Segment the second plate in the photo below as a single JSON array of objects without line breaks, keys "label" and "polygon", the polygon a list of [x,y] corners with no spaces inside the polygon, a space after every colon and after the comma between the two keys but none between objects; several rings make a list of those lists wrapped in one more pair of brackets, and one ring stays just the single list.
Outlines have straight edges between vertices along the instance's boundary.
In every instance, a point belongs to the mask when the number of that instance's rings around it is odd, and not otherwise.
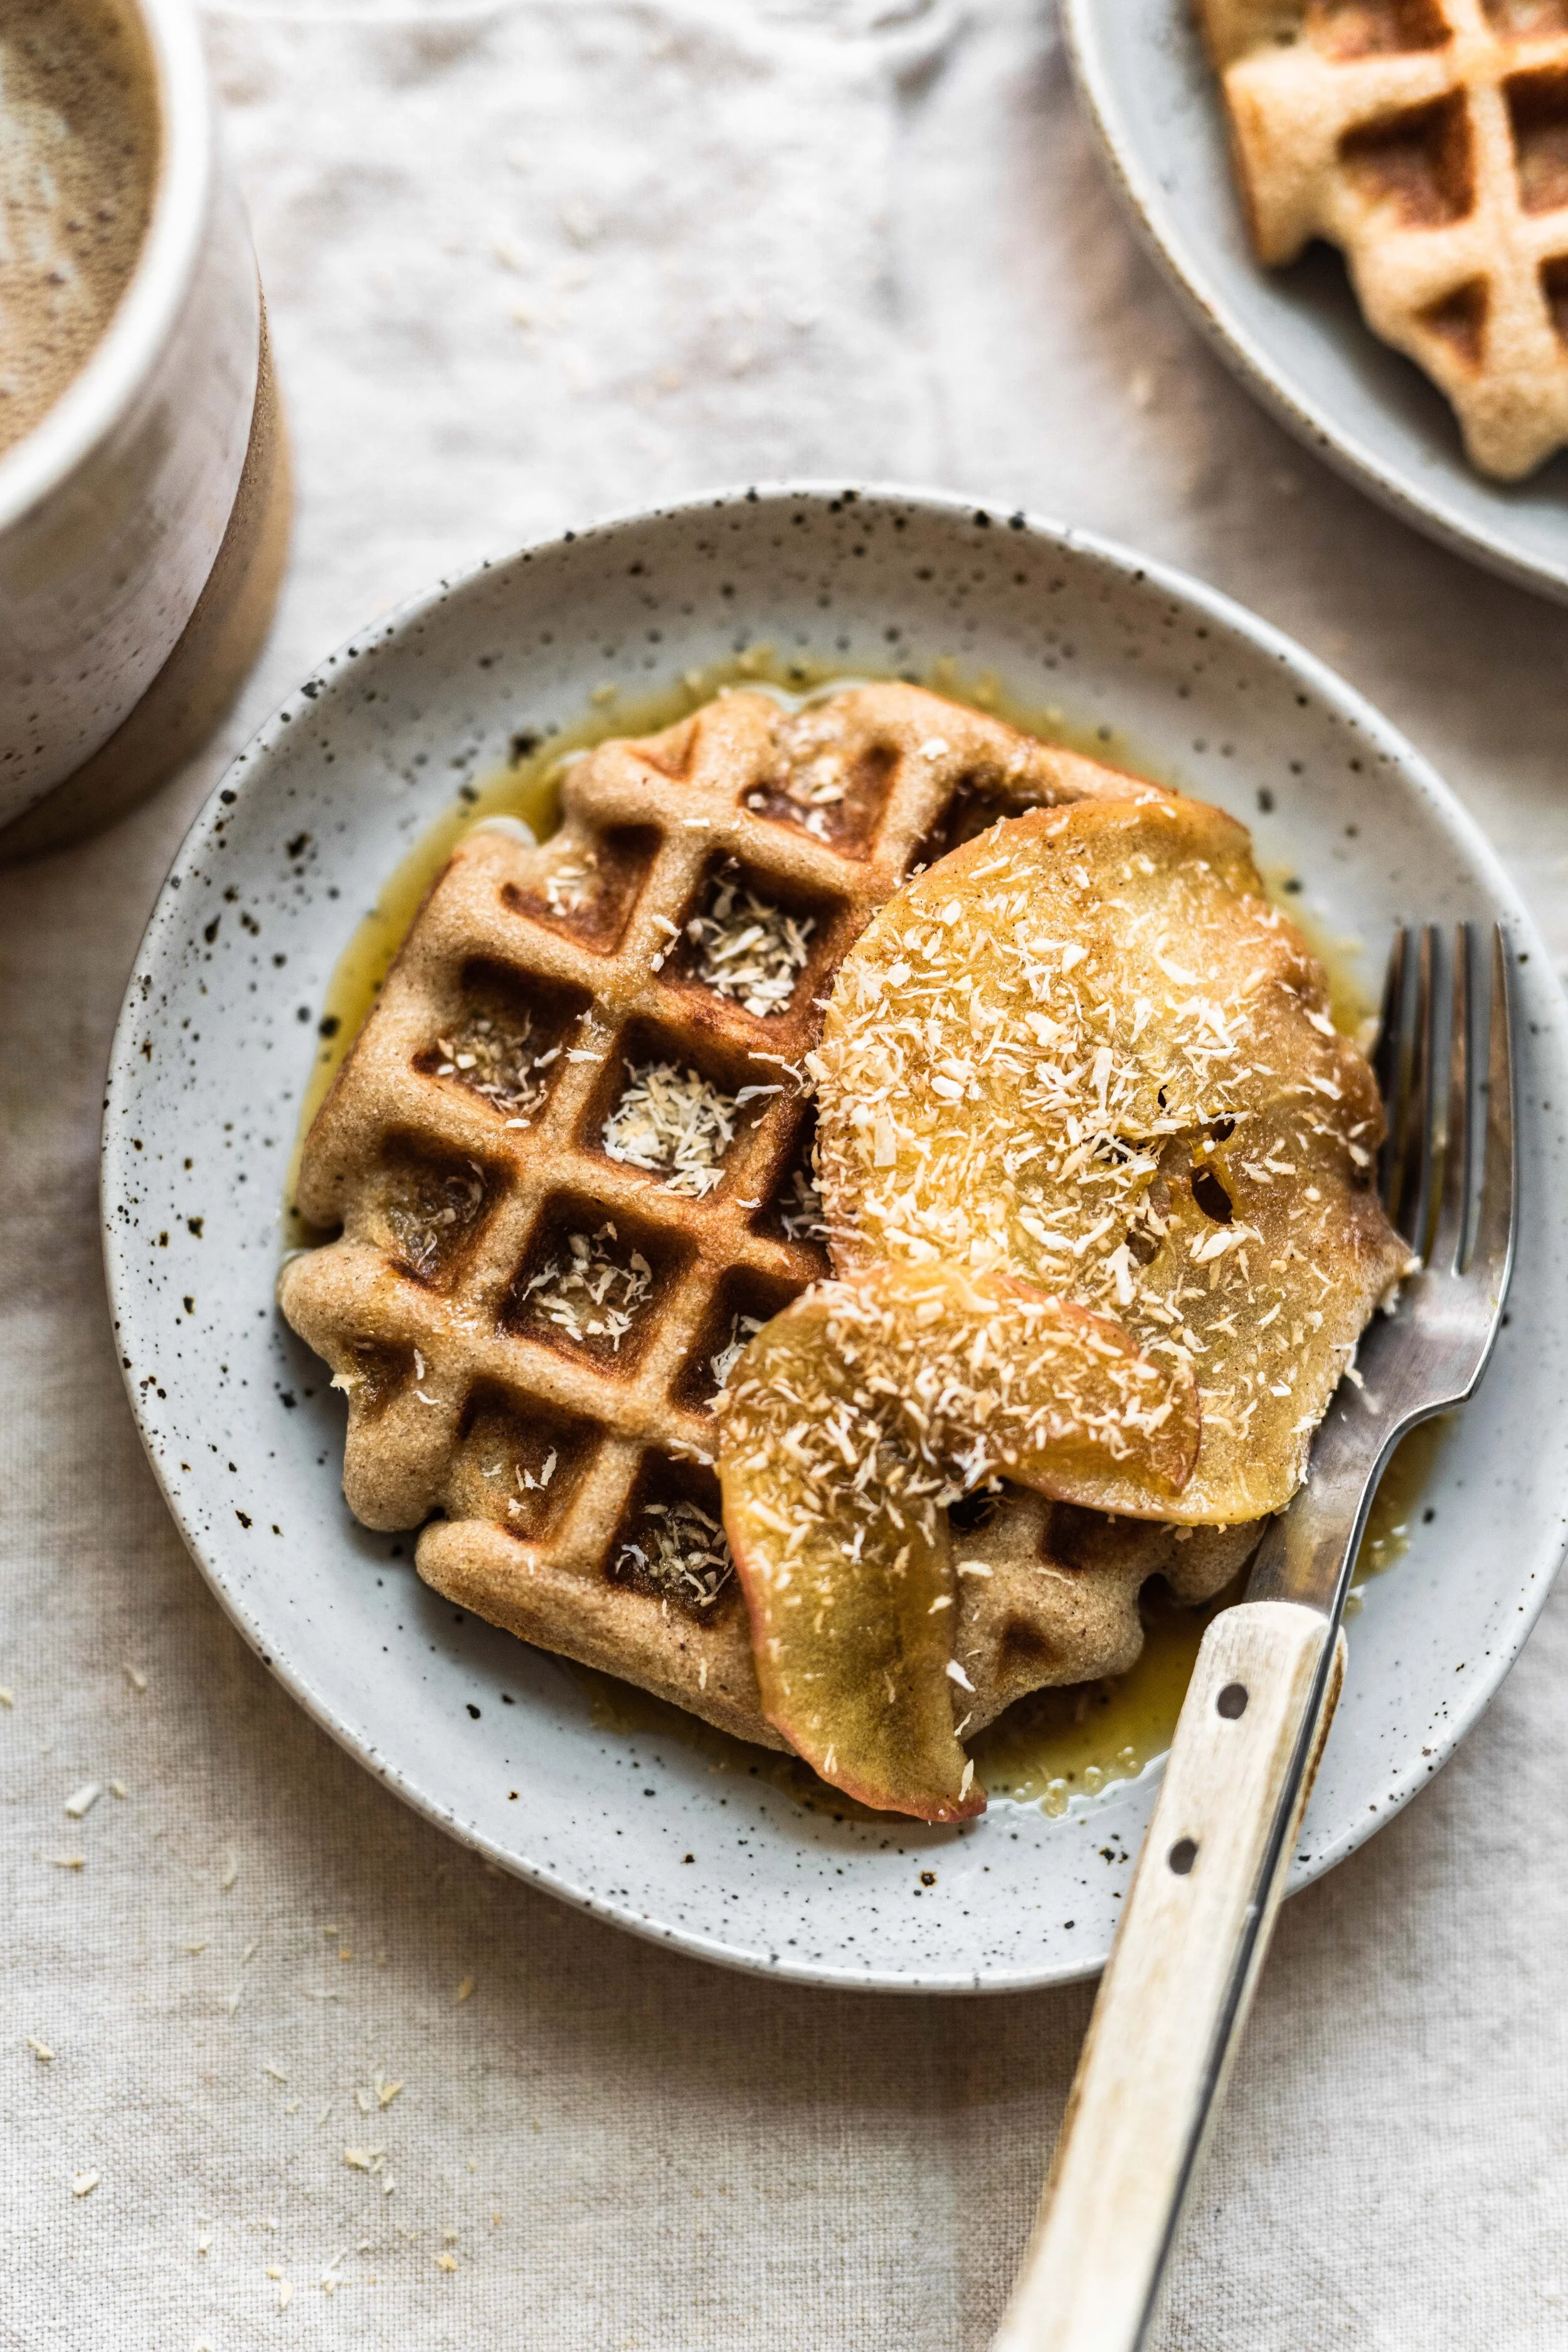
[{"label": "second plate", "polygon": [[1180,294],[1235,373],[1304,442],[1409,523],[1510,579],[1568,602],[1568,452],[1518,486],[1489,482],[1467,462],[1447,403],[1410,362],[1377,340],[1363,321],[1339,256],[1319,244],[1288,271],[1265,270],[1253,257],[1230,165],[1222,103],[1186,0],[1065,0],[1064,19],[1078,87],[1124,196]]}]

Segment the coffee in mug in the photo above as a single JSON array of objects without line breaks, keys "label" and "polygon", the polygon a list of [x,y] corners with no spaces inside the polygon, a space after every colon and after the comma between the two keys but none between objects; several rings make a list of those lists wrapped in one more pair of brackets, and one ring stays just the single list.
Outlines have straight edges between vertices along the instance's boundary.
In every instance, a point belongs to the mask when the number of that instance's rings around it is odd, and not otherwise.
[{"label": "coffee in mug", "polygon": [[194,0],[0,0],[0,863],[46,850],[107,822],[167,778],[213,730],[260,648],[281,576],[290,502],[287,452],[269,368],[264,312],[243,212],[224,160]]},{"label": "coffee in mug", "polygon": [[104,0],[0,0],[0,454],[30,432],[79,373],[99,342],[130,281],[150,218],[158,160],[158,121],[151,58],[138,26]]}]

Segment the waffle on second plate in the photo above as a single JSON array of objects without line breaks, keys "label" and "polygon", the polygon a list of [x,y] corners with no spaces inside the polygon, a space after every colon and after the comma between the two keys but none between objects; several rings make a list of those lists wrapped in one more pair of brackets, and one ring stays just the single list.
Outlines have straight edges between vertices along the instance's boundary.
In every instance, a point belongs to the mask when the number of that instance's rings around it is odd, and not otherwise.
[{"label": "waffle on second plate", "polygon": [[[420,1528],[416,1565],[438,1591],[527,1640],[639,1685],[744,1738],[783,1746],[762,1715],[745,1613],[721,1527],[711,1404],[741,1345],[827,1266],[811,1157],[811,1105],[799,1076],[838,962],[906,875],[1005,814],[1079,797],[1163,797],[1147,785],[911,687],[849,688],[791,713],[761,691],[730,692],[661,735],[605,744],[567,769],[561,828],[541,847],[500,826],[470,833],[434,887],[304,1145],[296,1203],[308,1223],[342,1236],[288,1263],[279,1290],[287,1319],[329,1363],[349,1403],[343,1486],[356,1517],[378,1528]],[[959,1639],[973,1664],[975,1728],[1028,1689],[1123,1670],[1140,1647],[1137,1590],[1161,1569],[1194,1601],[1220,1589],[1249,1546],[1232,1530],[1192,1537],[1057,1510],[1009,1491],[964,1540],[994,1574],[966,1580]]]},{"label": "waffle on second plate", "polygon": [[1282,6],[1249,0],[1194,0],[1223,86],[1237,165],[1258,255],[1268,265],[1289,264],[1319,236],[1342,247],[1366,320],[1376,333],[1419,364],[1453,404],[1472,463],[1500,479],[1521,478],[1568,440],[1568,16],[1559,0],[1289,0]]}]

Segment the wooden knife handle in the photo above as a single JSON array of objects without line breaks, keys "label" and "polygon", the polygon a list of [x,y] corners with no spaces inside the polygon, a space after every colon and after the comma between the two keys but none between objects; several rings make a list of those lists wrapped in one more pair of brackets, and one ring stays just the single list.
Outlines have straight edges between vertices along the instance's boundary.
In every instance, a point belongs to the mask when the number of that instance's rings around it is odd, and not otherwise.
[{"label": "wooden knife handle", "polygon": [[1319,1677],[1331,1623],[1321,1612],[1292,1602],[1242,1603],[1217,1615],[1205,1633],[1120,1928],[1100,1990],[1036,2224],[993,2352],[1133,2352],[1144,2338],[1182,2209],[1246,2016],[1343,1674],[1344,1634],[1338,1631],[1326,1680]]}]

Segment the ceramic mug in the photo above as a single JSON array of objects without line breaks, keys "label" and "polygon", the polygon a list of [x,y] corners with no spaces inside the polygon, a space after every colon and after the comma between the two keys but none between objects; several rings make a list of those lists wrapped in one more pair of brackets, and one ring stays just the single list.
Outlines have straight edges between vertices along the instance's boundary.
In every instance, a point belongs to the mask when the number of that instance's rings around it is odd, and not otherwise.
[{"label": "ceramic mug", "polygon": [[281,578],[289,503],[288,462],[268,360],[262,298],[244,212],[223,157],[197,20],[190,0],[113,0],[151,88],[157,153],[145,230],[124,290],[90,356],[36,425],[0,456],[0,860],[35,854],[106,822],[167,778],[218,720],[261,645]]}]

